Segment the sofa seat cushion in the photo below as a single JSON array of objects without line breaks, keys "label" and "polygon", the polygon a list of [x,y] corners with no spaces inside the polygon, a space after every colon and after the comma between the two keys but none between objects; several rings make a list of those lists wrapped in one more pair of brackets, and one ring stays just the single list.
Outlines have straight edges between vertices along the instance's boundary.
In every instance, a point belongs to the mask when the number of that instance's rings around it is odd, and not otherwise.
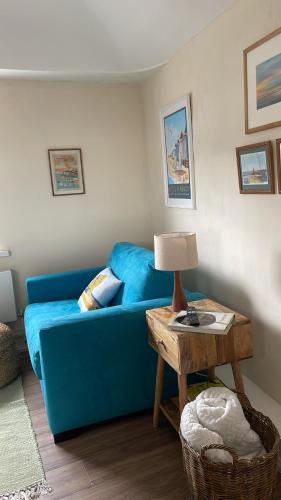
[{"label": "sofa seat cushion", "polygon": [[116,277],[124,283],[113,300],[110,305],[129,304],[157,298],[172,296],[173,290],[173,272],[158,271],[154,267],[154,254],[151,250],[137,246],[131,243],[122,242],[116,244],[113,248],[111,255],[108,261],[108,265],[112,270]]},{"label": "sofa seat cushion", "polygon": [[31,362],[34,370],[37,376],[42,380],[42,375],[40,361],[39,338],[39,331],[48,321],[78,313],[80,312],[77,300],[62,300],[64,301],[59,301],[40,303],[36,303],[28,305],[25,311],[24,319],[25,323],[25,328],[27,341]]}]

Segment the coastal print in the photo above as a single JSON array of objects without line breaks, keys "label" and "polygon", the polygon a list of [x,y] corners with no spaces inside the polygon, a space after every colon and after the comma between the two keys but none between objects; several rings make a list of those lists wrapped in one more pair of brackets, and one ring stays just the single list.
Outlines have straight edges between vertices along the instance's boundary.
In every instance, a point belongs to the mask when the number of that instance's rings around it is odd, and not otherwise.
[{"label": "coastal print", "polygon": [[67,194],[80,194],[84,192],[82,165],[81,152],[78,148],[77,150],[49,150],[49,154],[51,174],[53,193],[54,195]]},{"label": "coastal print", "polygon": [[258,150],[245,151],[240,154],[240,159],[241,173],[242,185],[244,190],[251,189],[263,190],[268,190],[269,186],[269,176],[267,162],[267,157],[265,149],[256,149]]},{"label": "coastal print", "polygon": [[80,182],[78,170],[78,158],[77,153],[71,154],[56,154],[53,159],[54,163],[54,171],[56,186],[56,190],[64,190],[66,189],[71,190],[75,190],[80,189]]},{"label": "coastal print", "polygon": [[256,66],[256,80],[257,102],[257,110],[276,104],[281,102],[281,53],[280,53],[261,63]]},{"label": "coastal print", "polygon": [[164,128],[166,155],[166,161],[168,188],[168,197],[174,199],[191,199],[190,177],[189,150],[187,127],[187,122],[186,109],[185,107],[167,115],[164,119]]}]

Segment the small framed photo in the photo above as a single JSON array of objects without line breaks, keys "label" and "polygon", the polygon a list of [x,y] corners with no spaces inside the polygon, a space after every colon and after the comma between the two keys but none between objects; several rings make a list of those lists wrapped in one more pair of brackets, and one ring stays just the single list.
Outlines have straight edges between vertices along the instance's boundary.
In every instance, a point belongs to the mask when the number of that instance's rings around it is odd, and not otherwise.
[{"label": "small framed photo", "polygon": [[160,113],[162,137],[162,147],[165,200],[166,206],[171,207],[195,209],[195,190],[193,157],[191,119],[190,96],[188,95],[182,97],[173,103],[163,108]]},{"label": "small framed photo", "polygon": [[80,194],[84,194],[85,190],[83,173],[82,156],[81,149],[50,149],[48,150],[51,181],[53,196]]},{"label": "small framed photo", "polygon": [[281,193],[281,138],[276,140],[276,149],[277,167],[278,185],[278,192]]},{"label": "small framed photo", "polygon": [[245,133],[252,133],[281,125],[281,28],[279,28],[256,42],[244,50],[244,84],[245,106]]},{"label": "small framed photo", "polygon": [[238,147],[236,149],[238,173],[240,192],[242,194],[273,194],[275,191],[274,177],[273,158],[272,146],[271,141],[266,141],[268,142],[259,143],[246,146]]}]

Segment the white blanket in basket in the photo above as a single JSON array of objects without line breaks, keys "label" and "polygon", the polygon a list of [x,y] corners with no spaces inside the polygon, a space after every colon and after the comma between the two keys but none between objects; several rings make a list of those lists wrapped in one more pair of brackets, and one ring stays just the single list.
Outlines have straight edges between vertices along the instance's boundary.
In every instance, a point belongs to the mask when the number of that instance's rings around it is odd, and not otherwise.
[{"label": "white blanket in basket", "polygon": [[[195,400],[187,404],[182,412],[180,428],[182,435],[189,445],[195,450],[199,452],[203,446],[213,444],[221,444],[233,448],[241,458],[252,458],[264,454],[265,450],[257,433],[253,431],[245,417],[240,403],[237,397],[231,390],[221,387],[212,387],[199,394]],[[232,462],[232,458],[228,452],[221,450],[211,450],[207,452],[207,457],[212,460],[227,463]]]}]

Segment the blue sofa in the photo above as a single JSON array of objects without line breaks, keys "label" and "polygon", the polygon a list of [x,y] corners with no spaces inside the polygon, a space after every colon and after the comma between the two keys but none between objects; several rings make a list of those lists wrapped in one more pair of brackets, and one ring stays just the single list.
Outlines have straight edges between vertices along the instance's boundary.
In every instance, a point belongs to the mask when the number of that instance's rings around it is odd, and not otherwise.
[{"label": "blue sofa", "polygon": [[[156,356],[147,341],[145,310],[170,305],[173,286],[173,273],[154,270],[154,255],[151,251],[129,243],[116,243],[107,264],[123,283],[121,288],[109,307],[84,313],[80,312],[77,301],[84,288],[105,266],[57,274],[30,277],[26,281],[28,304],[25,311],[25,325],[28,347],[32,366],[40,381],[49,424],[56,442],[67,436],[66,431],[76,429],[98,422],[152,407],[154,396],[154,386],[156,366]],[[165,388],[167,398],[177,393],[176,376],[169,368],[166,373]],[[187,300],[196,300],[206,297],[199,293],[187,293]]]}]

